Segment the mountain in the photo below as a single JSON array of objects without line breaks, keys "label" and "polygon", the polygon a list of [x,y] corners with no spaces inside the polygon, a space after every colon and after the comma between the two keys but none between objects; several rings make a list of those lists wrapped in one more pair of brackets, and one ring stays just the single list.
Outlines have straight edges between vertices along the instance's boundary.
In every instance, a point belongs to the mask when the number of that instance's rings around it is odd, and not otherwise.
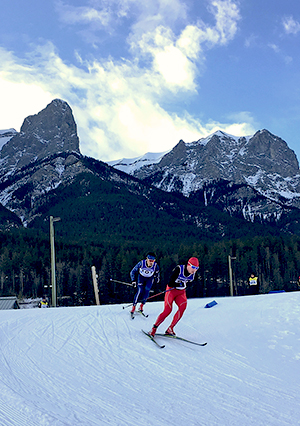
[{"label": "mountain", "polygon": [[132,159],[124,158],[120,160],[111,161],[107,163],[109,165],[117,169],[125,172],[132,175],[138,170],[142,167],[155,164],[159,162],[165,154],[170,151],[166,151],[161,153],[147,153],[143,155]]},{"label": "mountain", "polygon": [[[207,137],[191,143],[186,143],[182,140],[170,151],[163,155],[159,161],[142,165],[133,169],[130,160],[127,160],[128,167],[127,171],[147,183],[168,192],[180,192],[191,200],[200,199],[207,205],[212,205],[233,216],[243,217],[247,220],[254,222],[255,220],[276,222],[300,207],[300,177],[299,164],[295,154],[288,146],[285,141],[266,130],[262,130],[249,137],[236,137],[219,131]],[[113,166],[119,168],[120,161]]]},{"label": "mountain", "polygon": [[0,164],[1,168],[0,179],[0,201],[2,205],[15,214],[27,225],[34,216],[35,207],[39,205],[44,195],[64,182],[70,180],[84,169],[78,160],[81,156],[79,149],[79,140],[75,121],[71,109],[66,102],[56,99],[37,115],[30,116],[25,119],[19,133],[13,131],[9,133],[1,133],[8,138],[0,152]]},{"label": "mountain", "polygon": [[[151,153],[129,160],[114,163],[114,167],[98,160],[83,156],[80,152],[76,123],[68,103],[56,98],[43,110],[37,114],[26,118],[19,133],[11,129],[0,133],[6,140],[0,152],[0,202],[5,213],[2,228],[25,226],[48,231],[50,215],[62,217],[62,222],[56,226],[60,235],[77,240],[98,238],[108,241],[122,239],[142,242],[148,234],[148,240],[162,241],[177,242],[204,239],[236,238],[254,233],[262,235],[282,231],[298,233],[297,217],[291,218],[298,209],[299,198],[295,190],[299,187],[297,174],[299,169],[296,157],[283,140],[264,130],[251,137],[238,138],[218,132],[205,139],[188,144],[181,141],[169,152],[157,154]],[[290,197],[284,199],[282,190],[284,186]],[[130,175],[118,169],[130,171]],[[249,228],[249,220],[254,225]],[[282,186],[275,185],[275,181]]]},{"label": "mountain", "polygon": [[[205,183],[221,179],[250,185],[265,194],[270,193],[286,195],[285,188],[292,198],[296,190],[300,190],[300,174],[298,161],[294,152],[290,149],[285,141],[266,130],[257,131],[254,136],[242,137],[237,137],[218,131],[206,138],[190,143],[186,143],[182,140],[170,151],[165,154],[156,154],[160,161],[153,161],[144,166],[141,161],[138,168],[132,169],[132,161],[127,160],[127,170],[123,165],[124,161],[114,162],[113,166],[117,168],[122,166],[123,170],[141,179],[151,180],[155,186],[167,191],[180,191],[186,196],[202,188]],[[291,181],[291,177],[295,177],[295,181]],[[300,195],[295,193],[295,198]]]},{"label": "mountain", "polygon": [[77,133],[77,127],[71,109],[66,102],[56,99],[38,114],[27,117],[22,124],[20,132],[13,135],[0,151],[0,158],[1,176],[9,172],[13,172],[29,164],[42,159],[54,153],[65,152],[74,152],[79,153],[79,139]]},{"label": "mountain", "polygon": [[104,241],[120,240],[145,241],[146,234],[149,241],[166,241],[165,235],[168,235],[168,241],[191,241],[201,238],[218,238],[244,235],[248,227],[243,218],[238,222],[240,227],[236,227],[237,222],[214,208],[205,208],[202,202],[197,200],[192,204],[185,196],[166,192],[97,160],[83,156],[80,152],[76,125],[71,109],[66,102],[56,99],[38,114],[26,118],[19,133],[11,133],[0,154],[1,173],[0,178],[0,201],[5,211],[13,216],[12,224],[3,223],[3,227],[20,226],[41,229],[48,233],[50,215],[61,217],[62,221],[56,226],[59,235],[73,240],[92,239],[99,238]]},{"label": "mountain", "polygon": [[[211,148],[211,155],[204,164],[202,157],[211,140],[186,144],[182,141],[171,151],[157,155],[153,153],[135,159],[133,163],[122,161],[123,167],[131,167],[134,176],[100,161],[80,154],[76,123],[71,109],[66,102],[56,99],[38,114],[25,119],[20,132],[12,130],[0,132],[5,142],[0,153],[1,170],[0,177],[0,232],[0,245],[0,294],[41,295],[50,284],[49,216],[58,217],[62,220],[55,222],[55,239],[57,250],[57,295],[69,297],[74,304],[93,303],[90,268],[93,264],[99,271],[99,290],[104,303],[113,303],[117,300],[130,300],[127,288],[119,290],[110,282],[111,277],[127,282],[129,272],[142,254],[149,250],[156,252],[161,266],[163,287],[175,262],[182,262],[192,254],[201,258],[201,276],[192,297],[197,297],[201,294],[227,295],[228,254],[238,259],[234,274],[237,292],[246,276],[252,271],[259,270],[262,293],[274,289],[294,289],[299,263],[298,259],[300,227],[296,191],[290,199],[281,197],[275,186],[266,188],[274,190],[277,199],[265,195],[262,187],[266,179],[262,179],[257,187],[248,178],[255,173],[254,160],[250,164],[250,155],[256,157],[255,162],[261,161],[260,170],[265,177],[273,175],[281,182],[292,182],[290,175],[297,171],[297,161],[285,143],[277,137],[273,146],[281,149],[280,159],[273,152],[268,131],[259,132],[256,136],[265,136],[256,144],[261,145],[262,156],[245,150],[251,138],[240,141],[220,133],[212,137],[216,151]],[[238,152],[237,147],[228,151],[228,145],[235,146],[243,143],[245,155],[242,174],[239,170],[237,160],[234,172],[237,181],[230,180],[230,174],[219,175],[220,164],[229,158],[228,152]],[[201,160],[208,176],[194,174],[200,167]],[[158,180],[163,172],[168,182],[167,186],[156,184],[164,181]],[[187,193],[179,190],[183,188],[191,188]],[[219,150],[219,161],[213,160]],[[195,150],[202,150],[200,157]]]},{"label": "mountain", "polygon": [[5,145],[11,138],[17,134],[16,130],[11,128],[12,129],[0,130],[0,149],[2,149],[3,145]]}]

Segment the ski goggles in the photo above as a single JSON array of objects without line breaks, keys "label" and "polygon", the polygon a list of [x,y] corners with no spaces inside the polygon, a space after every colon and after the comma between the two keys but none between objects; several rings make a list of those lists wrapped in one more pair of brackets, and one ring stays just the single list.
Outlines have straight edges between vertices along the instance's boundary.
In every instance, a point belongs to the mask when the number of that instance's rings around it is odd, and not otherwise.
[{"label": "ski goggles", "polygon": [[192,269],[197,270],[200,268],[198,267],[193,265],[189,263],[188,262],[189,266],[191,266]]},{"label": "ski goggles", "polygon": [[155,261],[155,257],[151,256],[147,256],[147,260],[148,259],[152,261]]}]

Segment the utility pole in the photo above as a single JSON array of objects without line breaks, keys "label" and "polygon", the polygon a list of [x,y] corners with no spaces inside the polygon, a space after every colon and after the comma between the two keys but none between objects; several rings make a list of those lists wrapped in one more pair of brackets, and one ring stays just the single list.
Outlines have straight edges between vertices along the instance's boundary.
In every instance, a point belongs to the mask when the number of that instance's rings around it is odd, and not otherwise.
[{"label": "utility pole", "polygon": [[54,228],[53,223],[61,220],[59,217],[55,218],[52,216],[50,216],[50,237],[51,257],[51,274],[52,294],[52,306],[56,308],[56,301],[57,297],[56,292],[56,284],[55,265],[55,254],[54,233]]},{"label": "utility pole", "polygon": [[235,257],[231,257],[229,254],[228,258],[229,270],[230,288],[230,296],[233,296],[233,286],[232,269],[231,260],[235,260],[237,258]]}]

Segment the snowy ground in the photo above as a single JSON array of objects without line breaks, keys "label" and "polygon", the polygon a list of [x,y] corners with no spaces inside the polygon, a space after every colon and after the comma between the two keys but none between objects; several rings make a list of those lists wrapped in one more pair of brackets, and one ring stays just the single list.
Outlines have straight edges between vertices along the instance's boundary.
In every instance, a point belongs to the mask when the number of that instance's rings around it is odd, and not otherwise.
[{"label": "snowy ground", "polygon": [[[122,309],[122,305],[0,311],[0,426],[70,425],[97,426],[101,425],[124,426],[139,424],[146,426],[282,426],[300,425],[300,394],[299,390],[300,350],[300,292],[228,298],[190,299],[183,318],[176,328],[177,334],[200,342],[207,341],[207,346],[200,347],[174,340],[160,339],[166,346],[161,350],[141,332],[141,328],[148,330],[162,309],[162,302],[147,303],[146,308],[150,318],[139,316],[131,321],[128,309]],[[204,310],[205,303],[215,299],[218,305]],[[170,322],[166,322],[158,329],[163,333]]]}]

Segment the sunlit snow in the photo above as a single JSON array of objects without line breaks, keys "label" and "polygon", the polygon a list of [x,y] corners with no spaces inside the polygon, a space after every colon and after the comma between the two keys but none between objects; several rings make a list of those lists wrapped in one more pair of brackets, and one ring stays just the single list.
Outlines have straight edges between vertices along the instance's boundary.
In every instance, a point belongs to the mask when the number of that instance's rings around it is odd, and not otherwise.
[{"label": "sunlit snow", "polygon": [[129,159],[130,158],[124,158],[119,160],[109,161],[107,164],[117,169],[125,172],[129,174],[133,174],[137,170],[144,166],[157,163],[161,160],[163,156],[170,151],[165,151],[160,153],[153,153],[149,152],[141,156]]},{"label": "sunlit snow", "polygon": [[[207,347],[200,347],[174,340],[158,338],[160,343],[165,342],[165,349],[159,349],[140,329],[149,330],[163,306],[163,302],[147,303],[145,309],[149,317],[138,316],[131,321],[128,308],[122,310],[122,305],[0,311],[0,424],[4,426],[80,426],[106,425],[131,426],[137,424],[149,426],[294,426],[299,423],[300,414],[299,377],[300,347],[300,292],[240,297],[207,299],[189,299],[186,312],[176,328],[177,335],[200,342],[208,341]],[[212,299],[218,304],[210,309],[203,308]],[[170,323],[167,319],[158,329],[162,333]]]}]

